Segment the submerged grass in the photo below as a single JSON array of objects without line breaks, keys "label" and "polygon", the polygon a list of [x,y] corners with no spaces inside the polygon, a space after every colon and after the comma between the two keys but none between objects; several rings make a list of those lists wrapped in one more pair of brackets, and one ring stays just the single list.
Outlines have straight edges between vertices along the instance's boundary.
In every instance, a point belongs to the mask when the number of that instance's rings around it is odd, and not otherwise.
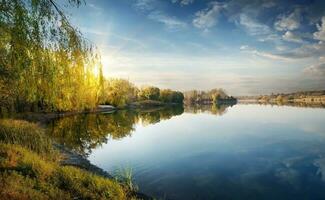
[{"label": "submerged grass", "polygon": [[115,179],[120,182],[124,184],[126,187],[130,188],[131,191],[136,191],[138,190],[138,186],[136,185],[133,177],[133,173],[132,168],[123,168],[116,170],[114,174]]},{"label": "submerged grass", "polygon": [[36,124],[18,120],[0,120],[0,199],[9,199],[14,200],[27,199],[39,200],[48,199],[114,199],[118,200],[129,199],[135,199],[132,195],[132,183],[130,188],[128,183],[122,183],[117,180],[107,179],[78,168],[70,166],[60,166],[58,154],[53,148],[51,141]]}]

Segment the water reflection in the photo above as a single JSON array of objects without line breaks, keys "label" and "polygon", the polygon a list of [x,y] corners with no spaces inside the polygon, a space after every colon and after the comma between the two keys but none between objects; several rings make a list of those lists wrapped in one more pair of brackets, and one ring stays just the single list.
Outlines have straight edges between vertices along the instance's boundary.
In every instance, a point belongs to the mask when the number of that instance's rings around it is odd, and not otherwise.
[{"label": "water reflection", "polygon": [[185,113],[178,117],[147,127],[137,125],[132,137],[127,137],[118,141],[110,140],[100,148],[94,150],[89,157],[91,162],[108,171],[113,171],[123,166],[132,167],[136,181],[142,191],[158,198],[163,196],[167,199],[280,199],[325,199],[325,127],[324,123],[325,115],[325,109],[282,106],[258,105],[238,105],[231,107],[214,107],[210,106],[185,108]]},{"label": "water reflection", "polygon": [[190,113],[195,113],[193,114],[202,113],[207,113],[220,116],[226,113],[228,107],[231,107],[235,104],[208,104],[206,105],[194,105],[186,106],[185,108],[185,112]]},{"label": "water reflection", "polygon": [[239,100],[238,104],[243,104],[250,105],[254,104],[259,105],[264,105],[281,106],[287,106],[296,107],[313,108],[325,108],[325,104],[321,103],[316,103],[318,102],[313,103],[303,102],[286,102],[281,101],[269,102],[265,102],[251,101]]},{"label": "water reflection", "polygon": [[110,114],[85,114],[62,118],[54,120],[48,125],[48,131],[56,141],[77,152],[82,155],[86,156],[90,154],[92,149],[96,148],[102,144],[107,142],[108,139],[112,139],[117,140],[131,135],[134,128],[135,124],[140,123],[144,125],[144,126],[157,123],[163,120],[169,119],[177,115],[181,115],[184,111],[183,107],[178,106],[175,107],[160,109],[140,111],[132,110],[129,111],[123,110]]},{"label": "water reflection", "polygon": [[246,105],[240,104],[235,106],[217,105],[212,105],[181,107],[159,110],[133,111],[121,111],[111,114],[99,114],[81,115],[55,120],[49,126],[49,130],[58,141],[88,157],[91,162],[110,172],[121,167],[131,167],[134,172],[135,179],[142,191],[156,197],[166,197],[166,199],[311,199],[325,199],[325,128],[324,124],[325,114],[325,109],[317,108],[305,108],[285,106],[257,105]]}]

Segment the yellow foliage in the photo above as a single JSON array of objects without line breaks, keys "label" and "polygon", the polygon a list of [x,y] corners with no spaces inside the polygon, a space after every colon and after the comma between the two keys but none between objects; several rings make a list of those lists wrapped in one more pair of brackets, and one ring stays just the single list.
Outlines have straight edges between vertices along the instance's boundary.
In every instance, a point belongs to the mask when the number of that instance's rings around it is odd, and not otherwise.
[{"label": "yellow foliage", "polygon": [[101,98],[101,102],[107,104],[113,105],[118,107],[122,107],[136,99],[137,92],[137,88],[130,82],[128,80],[120,79],[109,79],[105,81],[104,86],[104,93],[102,97]]}]

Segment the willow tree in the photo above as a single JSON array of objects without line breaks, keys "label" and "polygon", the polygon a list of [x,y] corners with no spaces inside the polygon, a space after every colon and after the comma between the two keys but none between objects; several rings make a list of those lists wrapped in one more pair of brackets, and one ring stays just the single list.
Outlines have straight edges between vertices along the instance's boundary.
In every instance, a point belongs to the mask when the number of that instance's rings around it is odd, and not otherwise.
[{"label": "willow tree", "polygon": [[118,107],[123,107],[128,104],[132,102],[136,101],[138,89],[132,83],[127,80],[123,79],[116,79],[112,78],[104,81],[104,93],[101,97],[101,103],[108,104]]},{"label": "willow tree", "polygon": [[67,0],[64,5],[59,5],[55,0],[0,0],[0,104],[12,110],[21,111],[26,109],[40,109],[50,111],[60,111],[90,109],[96,106],[100,94],[102,89],[102,67],[100,63],[100,58],[95,47],[88,41],[84,38],[79,30],[71,24],[68,18],[64,13],[62,6],[74,6],[79,7],[83,2],[80,0]]}]

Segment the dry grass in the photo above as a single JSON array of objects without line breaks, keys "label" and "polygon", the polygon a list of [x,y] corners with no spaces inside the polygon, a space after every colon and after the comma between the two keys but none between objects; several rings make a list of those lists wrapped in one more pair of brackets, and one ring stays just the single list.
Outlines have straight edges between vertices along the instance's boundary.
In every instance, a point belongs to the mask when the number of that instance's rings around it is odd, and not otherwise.
[{"label": "dry grass", "polygon": [[19,120],[11,120],[0,120],[0,199],[21,200],[29,200],[58,199],[62,200],[69,199],[114,199],[118,200],[129,199],[133,199],[131,190],[123,183],[110,179],[105,178],[95,175],[90,172],[75,167],[67,166],[61,166],[59,163],[59,153],[53,149],[52,142],[37,124]]},{"label": "dry grass", "polygon": [[21,120],[2,119],[0,122],[0,142],[8,144],[16,144],[24,147],[39,154],[46,155],[46,157],[54,157],[59,155],[53,148],[51,140],[45,134],[43,129],[36,124]]},{"label": "dry grass", "polygon": [[0,144],[0,169],[1,173],[0,178],[0,199],[116,199],[118,200],[127,199],[126,190],[116,181],[100,177],[80,169],[74,167],[64,166],[60,166],[58,163],[46,160],[41,157],[37,154],[17,145],[7,144]]}]

